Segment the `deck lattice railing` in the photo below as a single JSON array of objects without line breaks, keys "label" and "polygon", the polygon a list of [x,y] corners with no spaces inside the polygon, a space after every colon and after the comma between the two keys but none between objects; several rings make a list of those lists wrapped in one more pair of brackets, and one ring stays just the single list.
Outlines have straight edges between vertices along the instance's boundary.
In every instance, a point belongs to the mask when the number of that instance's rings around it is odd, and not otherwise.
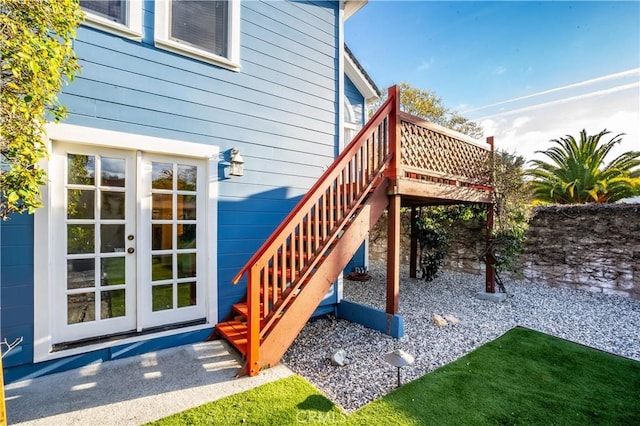
[{"label": "deck lattice railing", "polygon": [[401,171],[400,176],[456,185],[461,186],[471,186],[479,188],[491,186],[490,160],[492,154],[491,147],[482,146],[478,142],[467,136],[404,113],[400,113],[401,131]]}]

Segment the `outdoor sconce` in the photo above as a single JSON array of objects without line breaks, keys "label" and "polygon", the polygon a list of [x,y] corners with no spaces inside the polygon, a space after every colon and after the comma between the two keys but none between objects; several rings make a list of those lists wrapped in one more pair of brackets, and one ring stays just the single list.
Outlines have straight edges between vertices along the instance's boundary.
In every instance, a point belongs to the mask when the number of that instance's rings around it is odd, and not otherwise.
[{"label": "outdoor sconce", "polygon": [[391,365],[397,368],[397,387],[401,386],[400,368],[413,364],[414,360],[414,357],[399,349],[386,353],[384,356],[385,361]]},{"label": "outdoor sconce", "polygon": [[244,160],[240,154],[239,149],[234,147],[230,152],[230,169],[229,176],[243,176],[244,172]]}]

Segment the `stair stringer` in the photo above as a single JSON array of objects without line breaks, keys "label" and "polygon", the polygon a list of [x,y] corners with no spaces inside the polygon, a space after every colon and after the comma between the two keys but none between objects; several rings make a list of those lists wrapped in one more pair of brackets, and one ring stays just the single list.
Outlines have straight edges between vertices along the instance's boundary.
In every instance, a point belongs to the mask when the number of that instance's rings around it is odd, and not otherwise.
[{"label": "stair stringer", "polygon": [[287,309],[274,328],[264,339],[260,346],[260,367],[265,368],[277,364],[298,335],[326,294],[367,236],[368,232],[377,222],[388,205],[389,201],[387,194],[388,180],[386,177],[370,195],[365,202],[362,208],[345,230],[343,234],[310,278],[308,282],[292,304]]}]

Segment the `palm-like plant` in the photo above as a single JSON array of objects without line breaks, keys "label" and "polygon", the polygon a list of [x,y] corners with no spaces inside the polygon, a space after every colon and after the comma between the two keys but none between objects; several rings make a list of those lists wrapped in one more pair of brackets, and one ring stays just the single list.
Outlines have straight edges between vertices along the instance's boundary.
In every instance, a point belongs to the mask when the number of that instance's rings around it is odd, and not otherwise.
[{"label": "palm-like plant", "polygon": [[533,178],[531,185],[535,199],[541,202],[563,204],[606,203],[614,202],[624,198],[640,195],[640,151],[630,151],[619,156],[606,165],[605,158],[614,146],[622,140],[622,134],[618,134],[605,143],[601,143],[601,138],[610,133],[606,129],[595,135],[587,135],[586,130],[581,130],[579,142],[572,135],[550,141],[557,145],[544,151],[536,151],[547,156],[552,161],[532,160],[533,167],[526,173]]}]

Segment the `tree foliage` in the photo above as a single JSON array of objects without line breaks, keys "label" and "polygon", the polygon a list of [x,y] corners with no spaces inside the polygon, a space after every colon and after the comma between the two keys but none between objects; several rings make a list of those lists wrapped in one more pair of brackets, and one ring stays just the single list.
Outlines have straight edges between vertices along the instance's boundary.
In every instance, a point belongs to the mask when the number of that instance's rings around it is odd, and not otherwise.
[{"label": "tree foliage", "polygon": [[[498,150],[495,155],[485,167],[493,172],[494,188],[494,224],[489,245],[486,252],[478,253],[479,258],[486,257],[489,251],[496,261],[495,268],[497,272],[508,271],[516,273],[518,268],[517,261],[524,247],[532,197],[525,178],[525,159],[521,156]],[[434,206],[421,209],[419,225],[419,236],[421,252],[421,266],[423,277],[428,281],[436,276],[442,262],[439,253],[448,251],[448,244],[452,237],[453,230],[472,221],[483,224],[487,221],[486,206],[478,204],[466,204],[468,205]]]},{"label": "tree foliage", "polygon": [[536,151],[548,157],[551,161],[534,160],[528,174],[533,178],[531,185],[536,200],[543,203],[570,204],[599,203],[611,203],[627,197],[640,196],[640,151],[625,152],[608,163],[604,162],[612,148],[622,140],[623,134],[618,134],[605,143],[601,138],[610,133],[606,129],[595,135],[588,135],[583,128],[577,141],[572,135],[550,141],[556,145],[544,151]]},{"label": "tree foliage", "polygon": [[492,231],[490,244],[488,249],[496,260],[495,269],[499,272],[506,271],[517,272],[517,260],[524,248],[532,198],[530,190],[525,179],[525,173],[524,169],[525,161],[524,157],[504,151],[498,150],[495,154],[492,167],[494,178],[494,227]]},{"label": "tree foliage", "polygon": [[43,139],[44,129],[48,113],[55,122],[65,117],[66,111],[56,98],[63,84],[72,80],[79,68],[72,44],[76,30],[84,16],[77,0],[1,0],[0,5],[0,97],[2,101],[0,109],[0,218],[5,219],[12,213],[33,212],[42,205],[40,198],[40,186],[46,184],[46,175],[38,163],[48,155]]},{"label": "tree foliage", "polygon": [[[479,123],[471,121],[446,107],[441,98],[431,91],[414,87],[408,83],[404,82],[399,85],[400,91],[400,107],[402,111],[416,116],[475,138],[483,138],[483,130]],[[377,110],[386,100],[386,95],[372,106],[373,111]]]}]

